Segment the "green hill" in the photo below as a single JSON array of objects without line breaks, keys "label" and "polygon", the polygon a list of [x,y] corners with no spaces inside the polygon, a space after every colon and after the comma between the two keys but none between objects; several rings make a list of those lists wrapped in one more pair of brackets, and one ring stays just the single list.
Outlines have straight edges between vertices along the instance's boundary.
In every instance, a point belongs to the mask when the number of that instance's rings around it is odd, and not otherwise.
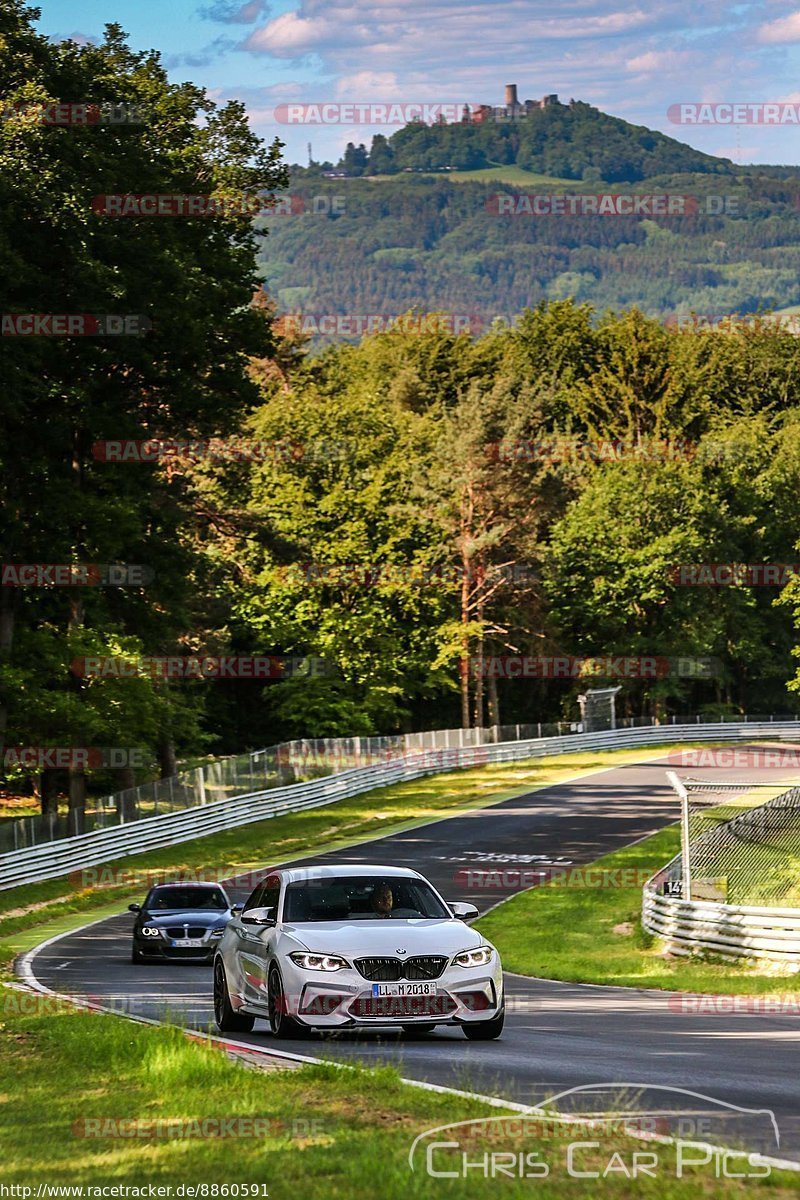
[{"label": "green hill", "polygon": [[[789,308],[800,303],[798,204],[800,181],[791,169],[756,166],[740,168],[649,130],[629,124],[582,103],[541,108],[519,121],[478,125],[408,125],[389,138],[375,137],[369,152],[349,146],[343,162],[365,173],[360,177],[324,178],[321,168],[292,169],[293,216],[264,218],[261,223],[271,231],[260,252],[264,283],[282,311],[321,314],[399,314],[413,309],[477,315],[476,324],[486,326],[498,315],[508,319],[543,299],[576,298],[603,310],[636,305],[659,319],[683,318],[693,311],[712,319],[727,314]],[[676,210],[625,215],[575,211],[575,196],[586,194],[665,196]],[[527,197],[558,196],[573,208],[536,216]]]},{"label": "green hill", "polygon": [[615,118],[586,103],[573,101],[568,104],[556,103],[516,119],[427,125],[417,120],[396,131],[390,138],[376,134],[369,149],[350,145],[339,166],[351,175],[397,174],[405,171],[450,170],[472,172],[498,166],[517,166],[523,170],[566,179],[632,183],[657,175],[685,172],[729,175],[734,170],[731,161],[705,154],[659,132]]}]

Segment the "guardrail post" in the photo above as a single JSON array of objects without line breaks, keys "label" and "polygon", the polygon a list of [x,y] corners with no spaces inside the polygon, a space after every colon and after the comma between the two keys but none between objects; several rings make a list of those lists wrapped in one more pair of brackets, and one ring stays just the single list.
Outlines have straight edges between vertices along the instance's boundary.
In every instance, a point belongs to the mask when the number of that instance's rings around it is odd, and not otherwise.
[{"label": "guardrail post", "polygon": [[681,826],[682,898],[691,902],[691,877],[688,792],[682,782],[674,771],[666,771],[667,779],[680,798],[681,808]]}]

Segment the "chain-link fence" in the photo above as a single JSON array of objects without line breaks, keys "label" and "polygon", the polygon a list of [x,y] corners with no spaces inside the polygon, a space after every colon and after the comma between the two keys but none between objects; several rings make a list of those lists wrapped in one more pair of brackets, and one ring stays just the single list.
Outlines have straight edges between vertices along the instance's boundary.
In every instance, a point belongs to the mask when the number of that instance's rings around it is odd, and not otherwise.
[{"label": "chain-link fence", "polygon": [[[377,737],[300,739],[237,756],[223,758],[169,778],[157,780],[106,796],[88,796],[85,809],[0,820],[0,854],[151,817],[324,776],[352,768],[384,762],[409,753],[570,735],[584,730],[582,724],[573,720],[496,726],[479,729],[445,729]],[[616,718],[616,729],[693,724],[712,719],[722,722],[794,720],[793,716],[694,715],[672,716],[661,721],[652,717]]]},{"label": "chain-link fence", "polygon": [[800,786],[790,786],[788,782],[716,781],[679,778],[669,773],[682,802],[682,853],[669,867],[663,886],[664,893],[694,901],[709,901],[733,905],[800,907]]}]

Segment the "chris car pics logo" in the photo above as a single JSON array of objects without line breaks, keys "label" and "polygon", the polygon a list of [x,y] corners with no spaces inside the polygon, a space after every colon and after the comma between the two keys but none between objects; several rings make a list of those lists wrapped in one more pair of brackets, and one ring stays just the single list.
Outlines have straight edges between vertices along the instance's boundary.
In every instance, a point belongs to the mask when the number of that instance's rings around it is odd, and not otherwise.
[{"label": "chris car pics logo", "polygon": [[780,1149],[780,1133],[773,1110],[744,1108],[686,1088],[615,1081],[581,1086],[548,1096],[522,1113],[450,1123],[422,1131],[411,1144],[407,1161],[412,1172],[437,1180],[498,1179],[619,1181],[623,1180],[700,1178],[706,1176],[713,1180],[762,1179],[769,1176]]}]

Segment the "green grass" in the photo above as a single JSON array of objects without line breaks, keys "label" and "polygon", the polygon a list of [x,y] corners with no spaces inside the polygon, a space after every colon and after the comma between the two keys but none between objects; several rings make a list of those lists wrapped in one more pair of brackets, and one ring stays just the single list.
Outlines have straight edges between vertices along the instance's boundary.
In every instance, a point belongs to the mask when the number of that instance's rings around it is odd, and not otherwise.
[{"label": "green grass", "polygon": [[[666,955],[663,942],[645,932],[640,925],[642,886],[581,886],[580,874],[558,884],[548,884],[512,897],[475,924],[499,949],[506,971],[568,981],[706,993],[757,994],[800,990],[800,979],[752,962],[733,963],[709,958]],[[598,859],[595,867],[610,871],[623,867],[651,875],[680,851],[679,826],[671,826],[641,842]]]},{"label": "green grass", "polygon": [[[485,1178],[473,1169],[465,1179],[431,1178],[424,1172],[424,1158],[412,1175],[407,1158],[413,1139],[421,1132],[452,1122],[499,1115],[480,1102],[410,1087],[389,1067],[349,1070],[326,1064],[291,1070],[249,1070],[229,1060],[222,1050],[191,1041],[174,1028],[147,1028],[117,1018],[62,1009],[40,1014],[18,1015],[7,1001],[0,1026],[0,1183],[36,1189],[41,1185],[89,1187],[206,1185],[206,1197],[223,1194],[214,1185],[259,1184],[270,1198],[313,1197],[317,1200],[406,1200],[410,1194],[452,1200],[501,1196],[515,1200],[535,1194],[543,1198],[597,1195],[599,1182],[567,1177],[565,1139],[524,1141],[526,1152],[535,1146],[552,1168],[548,1179]],[[715,1180],[711,1167],[676,1180],[672,1149],[657,1146],[664,1174],[628,1181],[614,1173],[602,1182],[603,1194],[613,1198],[640,1196],[654,1200],[744,1197],[760,1187],[777,1200],[796,1194],[791,1175],[774,1173],[764,1184],[746,1180]],[[602,1170],[615,1151],[629,1164],[635,1151],[654,1148],[614,1135],[592,1134],[601,1149],[581,1154],[581,1168]],[[470,1161],[501,1148],[494,1141],[465,1141]],[[236,1137],[201,1136],[235,1118]],[[438,1167],[448,1169],[458,1160],[439,1151]],[[133,1121],[146,1136],[132,1137]]]},{"label": "green grass", "polygon": [[410,172],[406,173],[363,177],[371,182],[382,182],[390,180],[416,178],[428,178],[443,179],[454,182],[501,182],[515,184],[538,184],[550,186],[580,186],[581,181],[571,180],[528,171],[514,164],[497,164],[487,167],[473,170],[453,171]]},{"label": "green grass", "polygon": [[[109,915],[145,892],[149,872],[161,877],[191,872],[221,879],[309,853],[317,853],[380,836],[490,802],[494,803],[535,788],[548,786],[563,779],[652,756],[659,748],[648,747],[645,754],[642,749],[578,753],[441,774],[377,790],[327,806],[266,820],[176,846],[116,860],[107,865],[42,883],[0,891],[0,940],[21,949],[96,916]],[[119,874],[119,881],[105,886],[93,886]],[[27,931],[35,931],[37,937],[19,938]]]}]

